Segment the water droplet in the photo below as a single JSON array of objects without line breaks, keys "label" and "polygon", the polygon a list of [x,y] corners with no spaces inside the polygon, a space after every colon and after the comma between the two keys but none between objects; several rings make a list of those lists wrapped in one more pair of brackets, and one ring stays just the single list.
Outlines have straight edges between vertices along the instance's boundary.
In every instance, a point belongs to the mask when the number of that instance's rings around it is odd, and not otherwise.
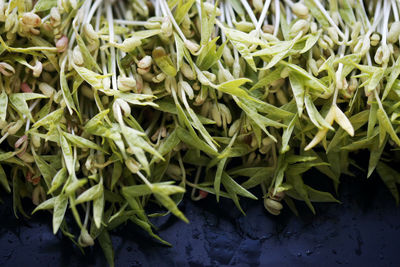
[{"label": "water droplet", "polygon": [[301,257],[302,255],[300,252],[296,254],[297,257]]},{"label": "water droplet", "polygon": [[306,249],[306,255],[309,256],[314,252],[308,249],[307,251]]}]

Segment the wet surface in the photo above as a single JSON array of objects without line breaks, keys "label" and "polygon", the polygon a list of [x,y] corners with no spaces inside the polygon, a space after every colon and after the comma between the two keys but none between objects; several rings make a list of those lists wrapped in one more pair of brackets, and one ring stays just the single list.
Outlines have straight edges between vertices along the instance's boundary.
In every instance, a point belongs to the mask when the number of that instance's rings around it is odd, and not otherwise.
[{"label": "wet surface", "polygon": [[[278,217],[270,216],[264,209],[261,201],[242,200],[242,206],[248,216],[243,216],[230,201],[222,201],[218,206],[210,195],[204,200],[195,203],[186,198],[180,207],[192,223],[186,224],[172,217],[159,219],[153,222],[159,227],[160,236],[172,244],[171,248],[159,244],[133,225],[122,227],[111,233],[116,257],[116,266],[279,266],[400,266],[399,250],[400,240],[400,208],[396,207],[390,193],[376,177],[368,181],[360,178],[345,178],[340,188],[340,199],[343,204],[316,204],[317,215],[313,215],[304,205],[298,204],[301,217],[296,217],[286,208],[282,215]],[[51,229],[51,217],[46,213],[38,213],[30,221],[14,219],[9,198],[5,198],[5,203],[0,208],[0,266],[107,266],[98,245],[85,250],[85,256],[66,238],[59,235],[53,236]]]}]

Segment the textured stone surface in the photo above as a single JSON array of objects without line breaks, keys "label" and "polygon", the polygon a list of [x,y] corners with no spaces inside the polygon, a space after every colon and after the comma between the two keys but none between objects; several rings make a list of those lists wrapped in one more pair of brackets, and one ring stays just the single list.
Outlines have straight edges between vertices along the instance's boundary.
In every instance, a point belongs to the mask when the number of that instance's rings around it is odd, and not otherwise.
[{"label": "textured stone surface", "polygon": [[[136,227],[131,225],[119,229],[113,232],[113,241],[116,254],[116,266],[287,266],[331,266],[336,265],[359,266],[399,266],[398,246],[400,241],[400,209],[396,207],[391,195],[376,177],[369,180],[354,178],[346,178],[340,189],[340,198],[344,204],[316,204],[317,215],[313,216],[304,205],[299,204],[300,219],[286,209],[280,217],[272,217],[264,210],[261,201],[242,201],[247,216],[242,216],[230,201],[222,201],[218,206],[212,197],[195,203],[186,198],[181,207],[191,222],[187,225],[173,217],[161,218],[155,221],[161,237],[173,244],[172,248],[160,245]],[[98,246],[85,250],[85,256],[66,238],[52,235],[50,226],[51,218],[47,213],[39,213],[29,221],[15,219],[10,206],[10,200],[6,197],[5,204],[0,207],[0,266],[107,266]]]}]

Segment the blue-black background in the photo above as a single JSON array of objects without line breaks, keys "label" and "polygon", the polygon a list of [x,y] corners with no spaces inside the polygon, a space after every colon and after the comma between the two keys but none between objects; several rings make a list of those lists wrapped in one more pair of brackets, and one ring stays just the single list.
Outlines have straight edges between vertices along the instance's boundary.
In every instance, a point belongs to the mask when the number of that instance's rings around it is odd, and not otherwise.
[{"label": "blue-black background", "polygon": [[[132,224],[122,227],[111,233],[115,251],[116,266],[310,266],[400,266],[400,208],[396,207],[393,198],[378,177],[374,176],[368,180],[363,177],[345,177],[341,184],[339,198],[343,204],[316,204],[317,215],[312,215],[303,204],[299,203],[300,217],[296,217],[286,208],[282,215],[274,218],[265,211],[261,201],[243,200],[241,203],[248,216],[242,216],[229,200],[216,204],[214,197],[209,195],[206,199],[196,203],[186,198],[180,206],[190,221],[188,225],[170,216],[154,222],[159,226],[159,235],[172,244],[171,248],[159,244]],[[85,256],[66,238],[59,235],[53,236],[51,229],[51,216],[45,212],[39,213],[30,220],[16,219],[12,212],[10,197],[3,197],[5,203],[0,206],[0,266],[108,266],[98,245],[85,250]],[[314,182],[325,177],[310,177]]]}]

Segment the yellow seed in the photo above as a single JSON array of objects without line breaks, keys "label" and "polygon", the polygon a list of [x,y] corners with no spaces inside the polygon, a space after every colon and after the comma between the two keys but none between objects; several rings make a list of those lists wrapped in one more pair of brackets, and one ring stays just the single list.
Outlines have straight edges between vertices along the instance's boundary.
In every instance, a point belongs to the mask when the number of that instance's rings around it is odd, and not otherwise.
[{"label": "yellow seed", "polygon": [[270,213],[273,215],[279,215],[280,213],[280,212],[283,208],[282,204],[274,200],[267,198],[265,199],[264,200],[264,206],[268,211]]},{"label": "yellow seed", "polygon": [[293,12],[297,17],[302,18],[307,18],[307,17],[309,13],[309,9],[303,4],[299,2],[293,4],[291,8]]},{"label": "yellow seed", "polygon": [[16,122],[11,123],[11,125],[8,129],[8,131],[7,131],[9,135],[13,135],[17,133],[24,123],[24,121],[23,120],[19,120]]},{"label": "yellow seed", "polygon": [[26,163],[31,163],[35,162],[35,159],[34,158],[30,153],[26,152],[21,155],[18,155],[19,158]]},{"label": "yellow seed", "polygon": [[87,228],[82,228],[81,231],[81,233],[78,239],[78,243],[83,247],[92,246],[94,245],[94,241],[93,239],[86,229]]}]

